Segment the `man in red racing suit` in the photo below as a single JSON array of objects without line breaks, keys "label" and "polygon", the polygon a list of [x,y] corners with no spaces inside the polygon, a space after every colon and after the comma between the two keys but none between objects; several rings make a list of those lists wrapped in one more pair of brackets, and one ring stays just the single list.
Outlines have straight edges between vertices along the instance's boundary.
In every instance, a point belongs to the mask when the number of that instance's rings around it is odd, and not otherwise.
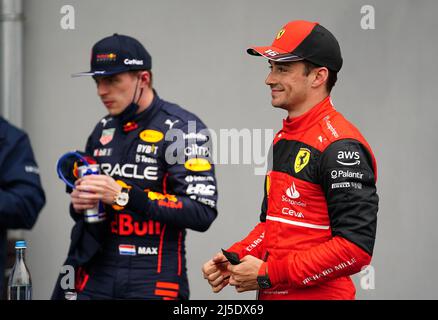
[{"label": "man in red racing suit", "polygon": [[226,257],[220,252],[203,266],[204,277],[208,280],[214,292],[218,292],[228,284],[235,286],[237,291],[259,290],[259,299],[355,299],[355,288],[349,276],[357,272],[370,263],[374,245],[377,219],[378,199],[375,186],[377,173],[376,161],[369,145],[357,129],[334,109],[329,93],[336,80],[329,79],[329,73],[336,74],[343,64],[338,43],[330,32],[318,24],[305,21],[292,21],[280,30],[271,47],[257,47],[249,49],[248,53],[267,57],[272,69],[265,83],[272,87],[272,106],[286,109],[290,114],[273,140],[272,159],[265,180],[265,191],[259,223],[246,238],[226,250],[237,255],[241,262],[235,266],[226,262]]}]

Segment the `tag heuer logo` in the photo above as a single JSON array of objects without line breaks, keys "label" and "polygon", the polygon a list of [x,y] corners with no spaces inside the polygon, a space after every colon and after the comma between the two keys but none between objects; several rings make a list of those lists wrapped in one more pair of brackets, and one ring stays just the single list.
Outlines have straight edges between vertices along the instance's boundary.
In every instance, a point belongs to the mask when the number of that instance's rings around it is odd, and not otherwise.
[{"label": "tag heuer logo", "polygon": [[102,132],[102,134],[99,140],[102,145],[105,145],[112,141],[114,135],[115,129],[116,128],[112,128],[110,129],[104,129]]},{"label": "tag heuer logo", "polygon": [[309,149],[305,148],[300,148],[300,149],[295,159],[294,169],[296,174],[297,173],[300,172],[309,162],[311,153]]}]

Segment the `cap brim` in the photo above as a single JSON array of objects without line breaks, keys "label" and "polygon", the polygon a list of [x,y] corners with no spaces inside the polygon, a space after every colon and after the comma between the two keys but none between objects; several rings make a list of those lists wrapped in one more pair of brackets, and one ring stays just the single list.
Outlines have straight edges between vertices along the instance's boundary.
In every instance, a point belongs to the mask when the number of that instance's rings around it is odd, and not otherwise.
[{"label": "cap brim", "polygon": [[305,59],[301,57],[294,54],[275,47],[270,46],[266,46],[264,47],[251,47],[247,49],[247,53],[251,55],[258,56],[262,56],[268,59],[273,61],[284,62],[288,62],[304,60]]},{"label": "cap brim", "polygon": [[73,77],[94,76],[108,76],[123,72],[124,71],[116,71],[112,72],[102,71],[95,71],[93,72],[83,72],[77,73],[70,75]]},{"label": "cap brim", "polygon": [[109,76],[120,73],[126,72],[131,70],[130,68],[126,68],[126,67],[121,68],[119,67],[120,68],[115,68],[112,70],[99,70],[84,72],[77,73],[70,75],[73,77],[92,76]]}]

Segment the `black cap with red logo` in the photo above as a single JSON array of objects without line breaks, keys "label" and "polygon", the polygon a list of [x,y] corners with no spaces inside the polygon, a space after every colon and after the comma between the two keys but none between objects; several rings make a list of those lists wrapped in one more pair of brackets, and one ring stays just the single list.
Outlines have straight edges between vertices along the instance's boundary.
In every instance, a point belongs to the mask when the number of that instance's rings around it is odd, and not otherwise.
[{"label": "black cap with red logo", "polygon": [[277,62],[284,62],[306,60],[320,66],[324,66],[333,71],[337,72],[341,69],[343,61],[341,54],[340,47],[338,42],[331,32],[326,29],[317,22],[313,22],[301,20],[288,22],[277,34],[271,46],[253,47],[249,48],[247,52],[252,55],[260,55]]}]

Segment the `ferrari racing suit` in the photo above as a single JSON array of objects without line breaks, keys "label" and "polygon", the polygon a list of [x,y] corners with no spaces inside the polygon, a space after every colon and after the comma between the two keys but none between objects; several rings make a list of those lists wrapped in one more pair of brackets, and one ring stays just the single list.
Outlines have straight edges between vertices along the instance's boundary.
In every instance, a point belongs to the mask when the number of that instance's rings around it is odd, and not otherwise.
[{"label": "ferrari racing suit", "polygon": [[329,96],[306,113],[296,118],[284,120],[282,129],[273,139],[273,158],[268,170],[265,181],[265,191],[259,223],[245,239],[235,244],[227,250],[237,253],[241,259],[244,255],[252,255],[266,261],[265,265],[272,288],[259,290],[259,299],[355,299],[355,288],[349,276],[357,272],[370,263],[375,240],[378,205],[378,197],[376,190],[377,165],[370,147],[358,130],[334,109]]}]

